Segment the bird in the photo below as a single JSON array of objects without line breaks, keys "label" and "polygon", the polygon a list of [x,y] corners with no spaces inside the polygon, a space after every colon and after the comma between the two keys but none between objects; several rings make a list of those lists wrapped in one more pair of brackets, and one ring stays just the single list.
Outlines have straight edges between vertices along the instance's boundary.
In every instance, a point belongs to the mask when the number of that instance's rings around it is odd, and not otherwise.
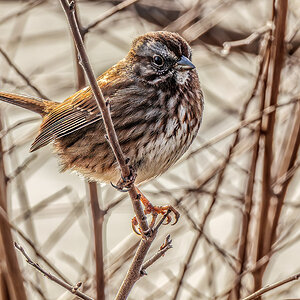
[{"label": "bird", "polygon": [[[197,135],[201,124],[204,105],[204,98],[196,69],[191,60],[192,54],[191,47],[179,34],[165,31],[157,31],[144,34],[133,40],[131,48],[125,57],[97,78],[97,82],[105,98],[109,103],[111,116],[121,148],[136,173],[135,183],[139,184],[145,182],[166,172],[188,149]],[[107,140],[104,124],[90,86],[87,86],[61,102],[47,100],[25,95],[21,95],[0,91],[0,100],[25,108],[41,115],[42,121],[38,134],[31,146],[30,151],[35,151],[51,143],[60,161],[61,171],[70,170],[78,173],[90,181],[109,183],[119,183],[120,173],[117,162]]]}]

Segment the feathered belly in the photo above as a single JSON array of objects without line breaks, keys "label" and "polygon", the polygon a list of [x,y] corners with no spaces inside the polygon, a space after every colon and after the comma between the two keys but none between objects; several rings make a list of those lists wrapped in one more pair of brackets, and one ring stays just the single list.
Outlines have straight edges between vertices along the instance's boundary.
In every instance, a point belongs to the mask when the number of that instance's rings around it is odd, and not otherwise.
[{"label": "feathered belly", "polygon": [[[124,137],[119,140],[124,153],[130,160],[137,173],[136,184],[146,181],[163,173],[177,161],[188,149],[197,134],[200,125],[201,119],[196,119],[192,121],[187,118],[182,122],[177,118],[169,118],[165,126],[158,131],[156,126],[154,135],[152,129],[144,127],[143,135],[135,131],[130,136],[126,136],[120,132],[119,136]],[[116,183],[120,178],[120,172],[116,161],[112,151],[107,141],[104,136],[104,129],[100,121],[90,125],[64,137],[57,139],[54,143],[56,151],[60,158],[62,167],[62,171],[69,169],[77,172],[89,180],[104,182],[111,182]]]}]

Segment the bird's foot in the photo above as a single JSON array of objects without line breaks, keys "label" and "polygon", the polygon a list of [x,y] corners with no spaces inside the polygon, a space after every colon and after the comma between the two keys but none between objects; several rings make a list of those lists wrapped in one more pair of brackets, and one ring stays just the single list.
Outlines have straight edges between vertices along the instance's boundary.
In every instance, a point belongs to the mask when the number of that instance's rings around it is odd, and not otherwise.
[{"label": "bird's foot", "polygon": [[119,191],[122,192],[128,192],[132,186],[136,178],[136,174],[137,175],[133,167],[129,165],[130,173],[128,176],[124,177],[121,174],[121,177],[117,183],[116,185],[112,183],[110,184]]},{"label": "bird's foot", "polygon": [[[145,215],[151,214],[151,221],[149,225],[150,228],[152,229],[154,226],[158,215],[162,215],[165,216],[166,214],[164,226],[165,225],[170,224],[172,220],[170,213],[171,211],[174,215],[174,222],[170,225],[175,225],[178,221],[180,214],[174,207],[170,205],[162,206],[153,206],[147,198],[137,189],[137,192],[141,195],[140,200],[144,206],[145,207],[144,211]],[[135,233],[139,234],[140,236],[140,231],[136,217],[135,216],[132,220],[132,227]]]}]

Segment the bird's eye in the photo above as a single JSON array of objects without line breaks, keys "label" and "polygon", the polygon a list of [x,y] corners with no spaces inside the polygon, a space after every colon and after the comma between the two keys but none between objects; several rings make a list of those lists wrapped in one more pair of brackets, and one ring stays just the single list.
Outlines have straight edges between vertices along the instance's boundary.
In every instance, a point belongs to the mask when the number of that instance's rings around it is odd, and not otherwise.
[{"label": "bird's eye", "polygon": [[164,62],[163,58],[162,57],[158,55],[154,55],[153,57],[153,61],[155,65],[159,67],[163,66]]}]

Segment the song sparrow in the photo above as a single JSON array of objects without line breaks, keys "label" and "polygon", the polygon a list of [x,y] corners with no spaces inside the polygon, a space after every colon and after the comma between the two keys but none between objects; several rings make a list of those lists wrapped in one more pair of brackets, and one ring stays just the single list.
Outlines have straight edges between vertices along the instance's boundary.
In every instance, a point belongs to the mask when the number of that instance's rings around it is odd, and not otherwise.
[{"label": "song sparrow", "polygon": [[[161,31],[144,34],[133,41],[132,47],[127,56],[100,76],[97,81],[105,97],[110,103],[111,115],[122,150],[137,173],[136,183],[141,183],[163,173],[179,159],[187,150],[196,136],[201,122],[203,107],[203,96],[195,67],[191,62],[191,49],[185,40],[175,33]],[[90,87],[88,86],[71,96],[61,103],[7,93],[0,92],[0,100],[14,104],[39,113],[43,118],[39,133],[31,147],[31,151],[35,151],[53,141],[55,150],[60,158],[63,170],[69,169],[74,170],[90,180],[116,183],[120,176],[115,158],[106,139],[104,126]]]}]

